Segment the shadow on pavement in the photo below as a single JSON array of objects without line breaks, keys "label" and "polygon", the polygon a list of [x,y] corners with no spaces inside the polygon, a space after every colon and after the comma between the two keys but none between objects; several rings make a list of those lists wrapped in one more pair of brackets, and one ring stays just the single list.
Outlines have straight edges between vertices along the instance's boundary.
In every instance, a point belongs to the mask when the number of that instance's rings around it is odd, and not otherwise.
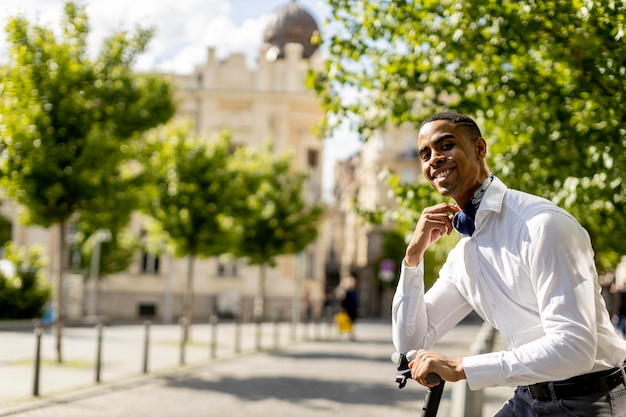
[{"label": "shadow on pavement", "polygon": [[[230,377],[222,377],[217,380],[209,380],[201,378],[187,376],[182,378],[170,377],[164,378],[168,386],[176,388],[212,391],[235,396],[241,401],[248,401],[252,402],[270,399],[293,402],[304,402],[315,399],[321,399],[346,404],[373,405],[406,407],[407,401],[415,400],[415,408],[421,407],[426,391],[417,387],[401,390],[387,384],[361,382],[357,381],[349,382],[293,377],[254,377],[246,379],[241,379]],[[449,397],[449,392],[445,392],[443,398]]]},{"label": "shadow on pavement", "polygon": [[393,364],[390,359],[391,355],[385,356],[367,356],[347,353],[335,352],[306,352],[302,353],[296,352],[273,352],[268,355],[284,358],[308,360],[339,360],[343,361],[350,360],[374,362],[381,362],[389,364],[389,369],[390,381],[393,376],[394,370]]}]

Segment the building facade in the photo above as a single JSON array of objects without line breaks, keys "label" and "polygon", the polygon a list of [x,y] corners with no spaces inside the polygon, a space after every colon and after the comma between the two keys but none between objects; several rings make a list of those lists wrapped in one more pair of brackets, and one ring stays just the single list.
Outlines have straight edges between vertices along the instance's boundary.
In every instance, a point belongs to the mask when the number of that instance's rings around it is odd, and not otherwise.
[{"label": "building facade", "polygon": [[[322,162],[323,142],[313,134],[312,129],[323,117],[314,93],[305,87],[305,78],[309,69],[322,63],[317,46],[310,41],[319,29],[313,17],[296,2],[291,2],[273,13],[264,34],[264,42],[256,66],[248,66],[243,55],[234,54],[221,61],[217,59],[214,48],[208,48],[206,62],[188,75],[163,74],[175,84],[178,109],[175,118],[191,119],[197,134],[207,138],[224,129],[230,130],[234,145],[261,147],[271,142],[276,153],[291,152],[293,156],[293,168],[308,173],[305,198],[313,204],[322,200]],[[66,274],[64,293],[65,317],[70,319],[92,314],[118,320],[149,319],[171,322],[180,317],[188,265],[187,260],[139,252],[131,267],[126,271],[104,277],[95,285],[89,285],[83,274]],[[205,319],[216,313],[226,316],[239,315],[249,318],[252,313],[252,302],[257,292],[260,275],[258,266],[250,266],[242,259],[223,258],[197,259],[194,269],[194,318]],[[306,299],[317,315],[321,312],[324,299],[324,226],[320,225],[319,238],[298,255],[279,257],[276,267],[268,269],[266,280],[266,314],[285,318],[294,311],[304,311]],[[12,241],[21,246],[41,244],[48,248],[51,272],[56,261],[58,230],[22,226],[16,221],[20,208],[9,203],[2,206],[2,211],[13,223]],[[129,227],[139,236],[144,231],[138,215]]]}]

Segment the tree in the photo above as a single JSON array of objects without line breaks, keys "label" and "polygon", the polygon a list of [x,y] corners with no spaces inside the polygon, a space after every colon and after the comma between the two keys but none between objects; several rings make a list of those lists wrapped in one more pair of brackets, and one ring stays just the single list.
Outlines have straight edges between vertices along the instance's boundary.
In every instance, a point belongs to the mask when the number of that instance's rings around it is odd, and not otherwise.
[{"label": "tree", "polygon": [[44,279],[43,270],[45,264],[42,254],[42,248],[38,247],[22,248],[16,248],[10,241],[6,246],[6,257],[0,263],[0,319],[26,319],[39,318],[43,314],[44,308],[50,297],[51,291]]},{"label": "tree", "polygon": [[114,220],[124,223],[137,203],[133,192],[136,178],[129,165],[132,158],[128,144],[143,131],[168,120],[174,112],[171,86],[156,76],[135,74],[132,70],[135,57],[144,51],[153,31],[139,28],[132,35],[124,32],[115,33],[105,41],[98,56],[94,59],[87,56],[88,19],[82,6],[67,2],[59,40],[49,28],[31,24],[23,18],[11,18],[6,28],[10,45],[10,63],[1,69],[0,133],[1,137],[3,184],[11,197],[26,208],[25,222],[46,227],[57,225],[60,231],[59,250],[55,270],[56,349],[58,362],[62,361],[61,345],[64,307],[62,294],[63,266],[66,255],[66,226],[69,221],[79,222],[100,217],[99,224]]},{"label": "tree", "polygon": [[287,153],[276,156],[271,146],[262,151],[247,148],[239,150],[234,160],[240,164],[238,170],[242,174],[241,179],[248,184],[243,187],[249,191],[238,207],[235,219],[241,229],[240,240],[234,247],[236,256],[247,258],[250,264],[260,266],[259,286],[255,300],[254,314],[257,319],[265,316],[266,282],[267,266],[274,266],[278,256],[298,253],[302,251],[316,238],[323,207],[306,200],[304,195],[305,175],[294,171],[291,164],[292,156]]},{"label": "tree", "polygon": [[190,125],[172,125],[154,132],[146,140],[153,148],[147,152],[149,156],[147,168],[154,171],[156,178],[156,188],[152,191],[147,212],[155,221],[156,229],[166,235],[173,246],[176,257],[187,256],[188,264],[186,284],[183,299],[182,315],[185,319],[183,336],[184,344],[188,341],[193,309],[193,269],[196,258],[206,258],[232,252],[234,227],[230,209],[233,197],[242,191],[240,180],[230,166],[231,146],[229,135],[224,132],[209,142],[206,138],[195,137],[192,133]]},{"label": "tree", "polygon": [[417,123],[433,112],[450,109],[473,115],[484,128],[484,134],[491,145],[491,161],[497,172],[510,186],[542,195],[563,206],[580,220],[592,237],[599,270],[614,267],[623,250],[620,240],[626,229],[625,207],[626,199],[626,131],[623,127],[626,117],[624,74],[626,70],[624,27],[626,19],[626,3],[607,0],[494,1],[400,1],[330,0],[332,15],[326,40],[330,56],[323,71],[311,74],[310,81],[317,91],[328,114],[324,128],[331,130],[340,122],[347,119],[354,123],[364,139],[374,130],[404,123]]}]

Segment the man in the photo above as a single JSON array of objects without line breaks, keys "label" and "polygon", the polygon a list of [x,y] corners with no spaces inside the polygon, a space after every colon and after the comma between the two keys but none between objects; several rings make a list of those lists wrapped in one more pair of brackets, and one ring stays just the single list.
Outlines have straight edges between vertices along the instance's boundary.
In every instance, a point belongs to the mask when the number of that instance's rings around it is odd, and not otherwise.
[{"label": "man", "polygon": [[[418,349],[417,358],[410,363],[412,378],[427,387],[426,375],[434,371],[447,381],[466,379],[472,390],[501,385],[517,385],[514,395],[496,416],[626,416],[626,392],[624,364],[626,357],[626,343],[615,331],[600,293],[589,235],[572,216],[547,200],[508,188],[490,172],[486,160],[487,145],[476,123],[468,116],[447,112],[431,116],[419,127],[418,144],[422,172],[429,183],[444,196],[455,200],[456,205],[441,203],[423,210],[405,254],[393,303],[393,339],[396,349],[402,353]],[[460,358],[451,358],[426,350],[473,310],[500,333],[509,350]],[[424,295],[422,256],[428,247],[453,231],[454,226],[464,236],[450,253],[434,286]]]}]

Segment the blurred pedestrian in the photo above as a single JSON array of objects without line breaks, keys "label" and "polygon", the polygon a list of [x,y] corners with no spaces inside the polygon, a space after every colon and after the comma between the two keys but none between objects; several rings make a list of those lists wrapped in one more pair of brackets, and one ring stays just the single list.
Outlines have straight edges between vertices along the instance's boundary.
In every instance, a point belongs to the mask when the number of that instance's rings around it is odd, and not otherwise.
[{"label": "blurred pedestrian", "polygon": [[353,277],[348,277],[341,280],[334,292],[334,297],[337,308],[335,316],[335,321],[338,326],[339,333],[348,333],[351,340],[355,340],[354,325],[357,319],[358,311],[358,296],[355,285],[355,281]]},{"label": "blurred pedestrian", "polygon": [[342,301],[342,307],[350,319],[352,326],[350,334],[350,337],[353,341],[355,338],[355,325],[358,315],[358,294],[356,289],[355,280],[354,278],[348,278],[346,281],[346,286],[343,300]]}]

